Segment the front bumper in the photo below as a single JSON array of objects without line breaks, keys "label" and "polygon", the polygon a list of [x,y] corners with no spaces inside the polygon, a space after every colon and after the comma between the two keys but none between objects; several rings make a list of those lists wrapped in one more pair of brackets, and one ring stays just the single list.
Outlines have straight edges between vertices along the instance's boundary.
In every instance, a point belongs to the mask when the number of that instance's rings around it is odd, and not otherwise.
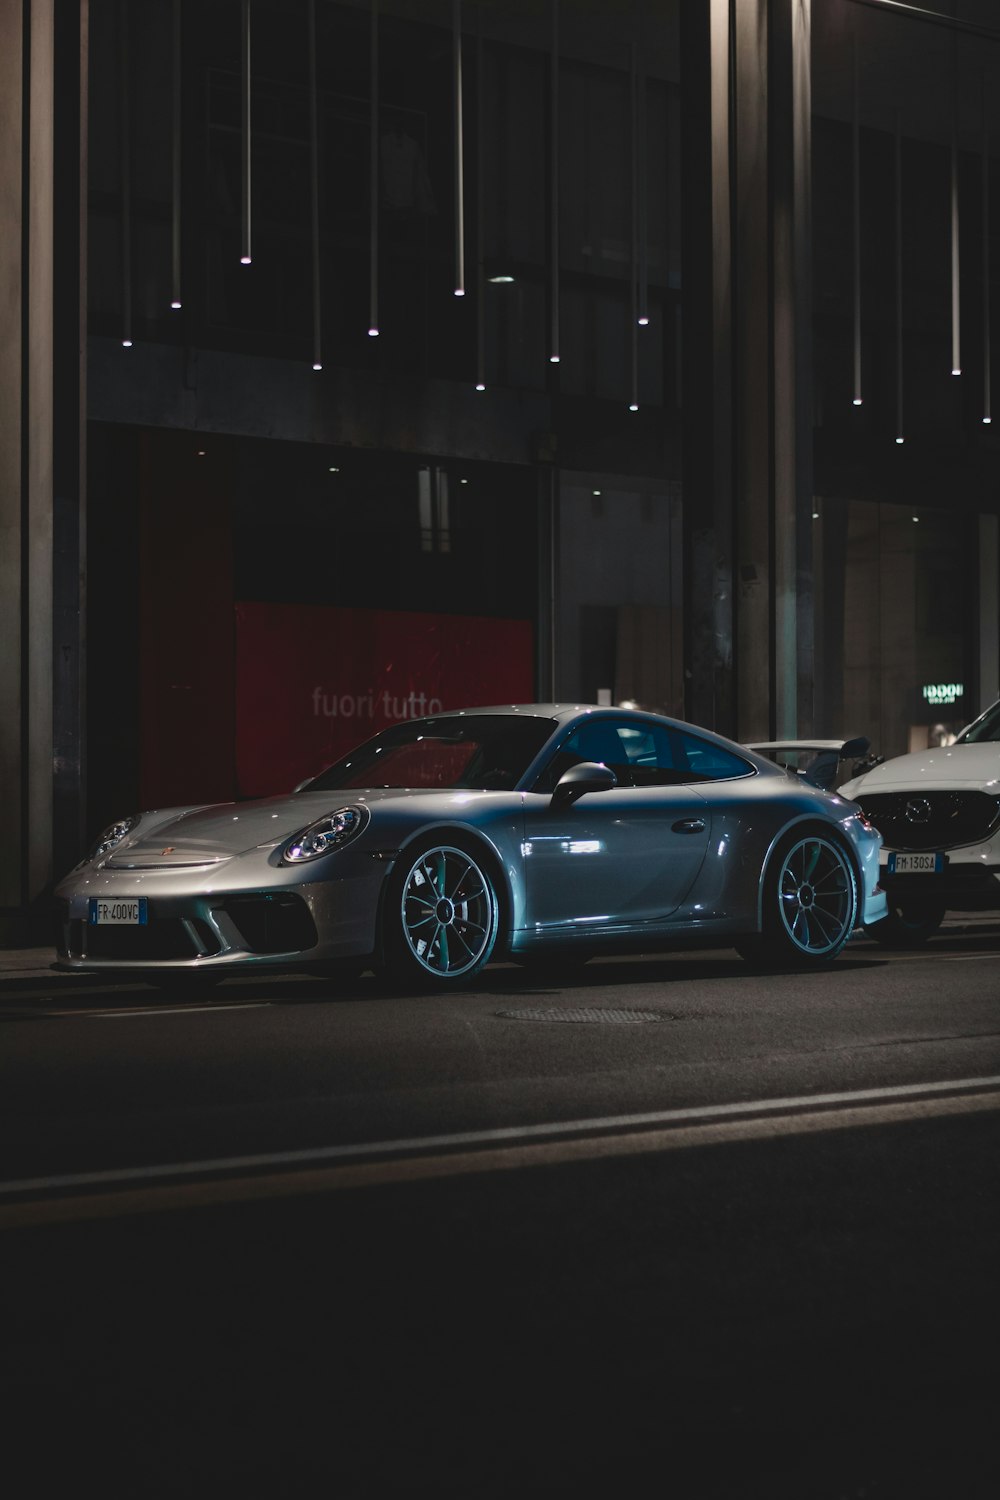
[{"label": "front bumper", "polygon": [[[57,887],[57,968],[79,972],[152,973],[183,970],[224,973],[239,969],[290,968],[370,955],[374,950],[378,901],[386,869],[370,859],[338,863],[338,878],[302,883],[300,872],[263,867],[234,880],[235,868],[231,865],[228,880],[207,872],[200,883],[190,872],[77,872]],[[144,896],[148,921],[142,925],[93,925],[90,920],[91,899],[124,899]]]}]

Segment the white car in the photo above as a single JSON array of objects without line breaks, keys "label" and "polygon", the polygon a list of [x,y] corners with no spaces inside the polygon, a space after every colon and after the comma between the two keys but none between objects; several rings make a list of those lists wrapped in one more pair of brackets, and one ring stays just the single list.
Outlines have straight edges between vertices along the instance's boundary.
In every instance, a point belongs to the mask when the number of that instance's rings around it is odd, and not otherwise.
[{"label": "white car", "polygon": [[950,746],[907,754],[881,763],[841,785],[839,795],[856,801],[883,837],[881,884],[888,896],[889,917],[869,929],[882,942],[913,947],[934,934],[948,910],[1000,910],[1000,701],[967,727]]}]

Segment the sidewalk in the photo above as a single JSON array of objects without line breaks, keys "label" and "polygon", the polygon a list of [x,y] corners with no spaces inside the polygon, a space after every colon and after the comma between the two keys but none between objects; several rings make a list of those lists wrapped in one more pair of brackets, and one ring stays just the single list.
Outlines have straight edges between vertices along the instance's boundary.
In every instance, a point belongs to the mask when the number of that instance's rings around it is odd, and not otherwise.
[{"label": "sidewalk", "polygon": [[[0,977],[22,977],[50,970],[56,956],[54,947],[40,947],[0,949]],[[953,938],[965,936],[1000,934],[1000,912],[954,912],[946,918],[940,930],[940,936]],[[53,982],[69,976],[52,970]]]}]

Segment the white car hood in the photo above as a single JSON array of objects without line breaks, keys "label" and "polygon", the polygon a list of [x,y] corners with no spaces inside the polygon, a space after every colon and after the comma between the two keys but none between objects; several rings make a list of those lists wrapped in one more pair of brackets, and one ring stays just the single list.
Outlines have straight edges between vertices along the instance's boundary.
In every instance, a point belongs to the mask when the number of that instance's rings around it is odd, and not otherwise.
[{"label": "white car hood", "polygon": [[927,788],[944,789],[957,786],[974,786],[1000,795],[1000,742],[983,742],[968,744],[959,744],[931,750],[908,753],[885,762],[846,783],[839,789],[842,796],[854,799],[862,793],[905,791]]}]

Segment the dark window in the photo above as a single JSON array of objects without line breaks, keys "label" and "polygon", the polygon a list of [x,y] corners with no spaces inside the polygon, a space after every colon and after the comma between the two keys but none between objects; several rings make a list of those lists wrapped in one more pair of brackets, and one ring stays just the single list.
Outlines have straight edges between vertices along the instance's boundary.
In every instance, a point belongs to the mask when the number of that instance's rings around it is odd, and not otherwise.
[{"label": "dark window", "polygon": [[671,731],[678,767],[677,780],[688,782],[711,780],[721,780],[747,776],[754,773],[752,765],[718,745],[682,731]]}]

